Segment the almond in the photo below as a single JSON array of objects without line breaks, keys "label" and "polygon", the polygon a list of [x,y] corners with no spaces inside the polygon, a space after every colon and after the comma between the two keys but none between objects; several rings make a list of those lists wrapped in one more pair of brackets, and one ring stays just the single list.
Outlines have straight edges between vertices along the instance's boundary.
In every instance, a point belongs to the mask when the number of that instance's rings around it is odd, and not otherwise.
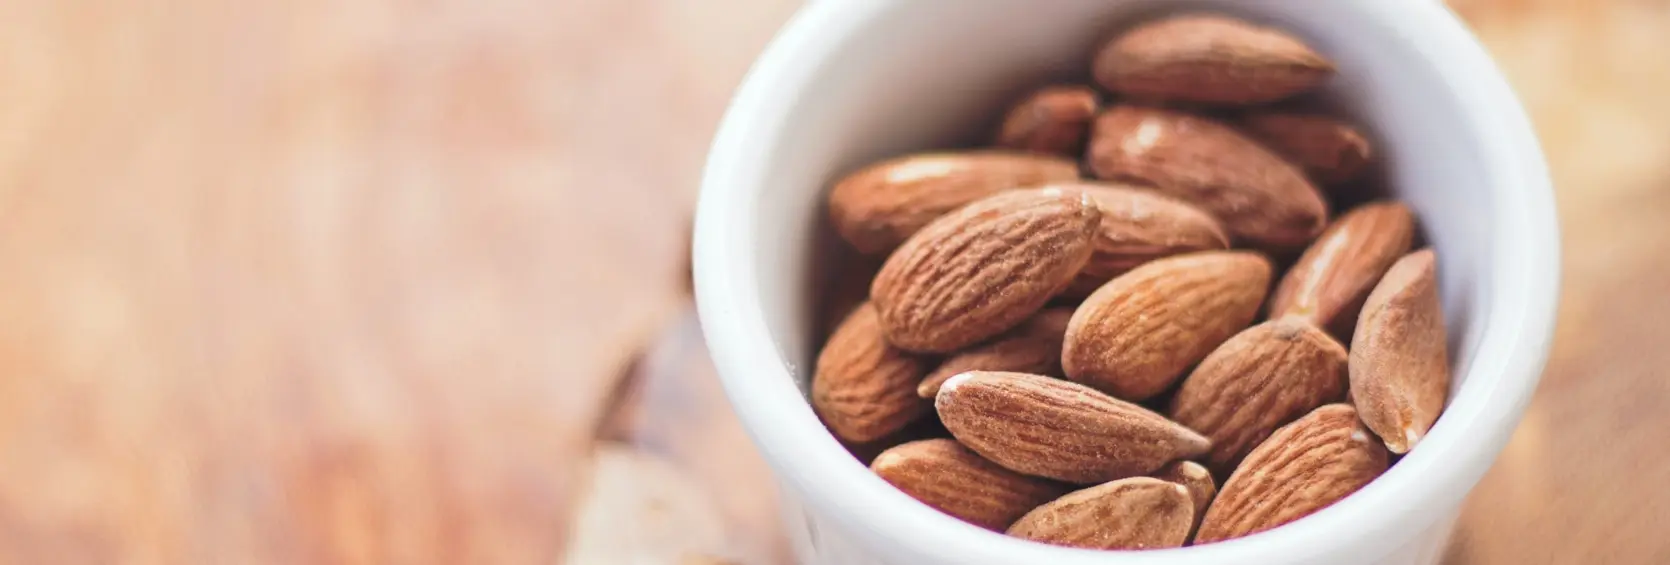
[{"label": "almond", "polygon": [[971,371],[994,371],[1017,372],[1059,377],[1062,346],[1067,325],[1073,311],[1062,307],[1043,310],[1018,327],[990,342],[969,349],[949,357],[920,383],[916,392],[923,398],[933,399],[943,382],[960,373]]},{"label": "almond", "polygon": [[1293,165],[1235,129],[1211,119],[1170,110],[1127,105],[1114,107],[1097,118],[1087,154],[1088,167],[1098,178],[1144,183],[1198,206],[1217,217],[1232,235],[1259,247],[1279,249],[1301,246],[1320,232],[1327,222],[1327,207],[1317,188]]},{"label": "almond", "polygon": [[958,350],[1004,332],[1032,316],[1073,279],[1089,259],[1101,214],[1085,194],[1049,188],[1012,191],[982,199],[933,221],[905,243],[886,260],[873,283],[870,295],[878,310],[887,339],[897,347],[916,352],[944,353]]},{"label": "almond", "polygon": [[1095,81],[1113,92],[1144,100],[1169,100],[1213,104],[1255,105],[1276,101],[1315,88],[1335,73],[1334,64],[1300,40],[1285,32],[1222,16],[1189,14],[1144,23],[1114,38],[1099,50],[1092,65]]},{"label": "almond", "polygon": [[899,445],[880,454],[871,465],[871,469],[888,482],[912,497],[935,509],[980,527],[1001,532],[1034,508],[1060,496],[1068,490],[1063,484],[1014,473],[982,458],[950,439],[927,439]]},{"label": "almond", "polygon": [[1276,431],[1270,438],[1253,450],[1225,484],[1208,510],[1196,537],[1197,544],[1237,538],[1270,529],[1304,517],[1343,499],[1380,475],[1387,467],[1387,452],[1358,421],[1356,410],[1347,405],[1335,404],[1322,407]]},{"label": "almond", "polygon": [[1326,403],[1339,401],[1346,390],[1347,352],[1338,342],[1303,319],[1291,317],[1256,325],[1232,337],[1206,357],[1184,381],[1172,403],[1171,418],[1211,439],[1214,448],[1205,461],[1222,475],[1231,472],[1245,455],[1277,429]]},{"label": "almond", "polygon": [[928,370],[926,362],[888,344],[883,335],[875,308],[866,302],[847,317],[828,340],[818,358],[812,384],[811,402],[815,410],[837,437],[850,442],[863,443],[899,431],[926,412],[928,404],[915,395],[915,387]]},{"label": "almond", "polygon": [[1194,520],[1193,502],[1186,487],[1150,477],[1134,477],[1110,482],[1071,493],[1028,512],[1006,532],[1012,536],[1055,545],[1094,549],[1117,549],[1132,550],[1180,547],[1186,542]]},{"label": "almond", "polygon": [[885,161],[854,172],[836,183],[829,197],[829,212],[836,231],[863,254],[878,254],[892,250],[911,235],[936,218],[969,203],[1004,190],[1079,179],[1077,162],[1062,157],[1002,151],[970,152],[919,154]]},{"label": "almond", "polygon": [[1090,124],[1098,109],[1098,100],[1095,91],[1088,87],[1077,85],[1051,85],[1034,92],[1018,103],[1006,114],[995,140],[995,145],[1002,148],[1046,154],[1059,154],[1076,157],[1081,154]]},{"label": "almond", "polygon": [[1153,259],[1195,251],[1225,249],[1229,246],[1228,238],[1215,218],[1198,208],[1142,187],[1097,183],[1074,183],[1055,186],[1083,191],[1090,196],[1103,214],[1091,259],[1063,295],[1085,297],[1109,280]]},{"label": "almond", "polygon": [[1365,169],[1372,156],[1371,144],[1359,129],[1346,121],[1320,114],[1273,111],[1261,111],[1243,116],[1241,123],[1244,130],[1279,154],[1301,167],[1312,179],[1325,184],[1338,184],[1353,180]]},{"label": "almond", "polygon": [[998,372],[966,372],[953,377],[942,386],[934,403],[941,420],[958,441],[984,457],[1015,472],[1078,483],[1096,483],[1152,473],[1170,461],[1198,456],[1210,449],[1210,442],[1198,434],[1140,406],[1115,399],[1083,385],[1036,375]]},{"label": "almond", "polygon": [[1405,256],[1396,262],[1368,297],[1356,330],[1350,357],[1350,384],[1352,395],[1364,421],[1394,453],[1407,453],[1425,436],[1443,409],[1448,392],[1450,378],[1446,331],[1437,286],[1435,253],[1430,249],[1424,249]]},{"label": "almond", "polygon": [[1178,461],[1167,465],[1152,475],[1155,478],[1184,486],[1188,491],[1194,506],[1194,523],[1196,529],[1217,492],[1217,487],[1209,470],[1201,464],[1191,461]]},{"label": "almond", "polygon": [[831,260],[832,273],[827,274],[827,286],[823,288],[823,296],[822,307],[819,313],[822,319],[821,326],[827,336],[850,314],[867,301],[871,283],[881,264],[881,259],[873,256],[862,256],[845,249],[845,253]]},{"label": "almond", "polygon": [[1267,260],[1252,252],[1209,251],[1166,258],[1147,263],[1107,283],[1084,301],[1069,322],[1062,359],[1066,377],[1129,401],[1147,400],[1170,387],[1184,372],[1253,320],[1268,288],[1271,268]]},{"label": "almond", "polygon": [[1415,232],[1413,215],[1403,203],[1381,202],[1362,206],[1343,215],[1310,246],[1282,279],[1271,300],[1271,319],[1292,315],[1301,316],[1345,339],[1350,339],[1364,301],[1377,282],[1398,258],[1408,253]]}]

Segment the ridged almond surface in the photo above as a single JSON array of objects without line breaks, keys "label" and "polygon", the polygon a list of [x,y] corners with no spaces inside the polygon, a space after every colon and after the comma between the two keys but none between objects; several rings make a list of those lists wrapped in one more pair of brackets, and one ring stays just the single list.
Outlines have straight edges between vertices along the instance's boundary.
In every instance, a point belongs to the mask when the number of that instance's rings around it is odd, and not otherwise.
[{"label": "ridged almond surface", "polygon": [[1232,539],[1271,529],[1309,515],[1346,497],[1379,476],[1387,468],[1387,451],[1358,420],[1356,411],[1348,405],[1332,404],[1320,408],[1280,429],[1251,453],[1225,483],[1207,513],[1196,536],[1196,544]]},{"label": "ridged almond surface", "polygon": [[1438,292],[1435,254],[1430,248],[1406,255],[1395,263],[1368,297],[1354,337],[1350,360],[1350,383],[1352,395],[1364,421],[1394,453],[1407,453],[1425,436],[1442,411],[1448,394],[1450,377],[1446,330]]},{"label": "ridged almond surface", "polygon": [[1109,280],[1139,265],[1158,258],[1196,251],[1224,249],[1229,245],[1228,237],[1216,219],[1199,208],[1143,187],[1087,182],[1055,186],[1080,190],[1090,195],[1103,215],[1091,259],[1063,295],[1079,297],[1087,296]]},{"label": "ridged almond surface", "polygon": [[984,459],[949,438],[914,441],[894,447],[880,454],[871,464],[871,469],[888,482],[912,497],[940,511],[983,528],[1001,532],[1031,510],[1062,495],[1069,489],[1062,484],[1013,472]]},{"label": "ridged almond surface", "polygon": [[911,235],[936,218],[969,203],[1005,190],[1079,179],[1079,168],[1075,161],[1063,157],[1004,151],[974,151],[919,154],[883,161],[852,173],[835,184],[829,196],[829,211],[835,230],[861,253],[878,254],[893,250]]},{"label": "ridged almond surface", "polygon": [[1071,281],[1088,261],[1101,215],[1088,196],[1075,191],[1047,188],[1010,191],[982,199],[933,221],[909,239],[886,260],[873,283],[870,295],[878,310],[887,339],[896,346],[914,352],[949,353],[1000,334],[1030,318]]},{"label": "ridged almond surface", "polygon": [[1255,325],[1229,339],[1205,358],[1183,383],[1175,397],[1170,412],[1172,419],[1210,438],[1214,449],[1204,460],[1221,474],[1226,475],[1255,447],[1278,428],[1327,403],[1340,401],[1347,387],[1347,352],[1337,341],[1302,318],[1290,317]]},{"label": "ridged almond surface", "polygon": [[1358,128],[1348,122],[1327,115],[1276,111],[1260,111],[1243,116],[1241,122],[1244,129],[1261,142],[1300,167],[1312,178],[1324,184],[1338,184],[1352,180],[1360,175],[1373,156],[1370,142]]},{"label": "ridged almond surface", "polygon": [[892,346],[884,339],[876,311],[870,303],[864,303],[848,316],[831,336],[818,357],[812,384],[811,402],[815,410],[837,437],[850,442],[861,443],[877,439],[900,430],[927,412],[928,404],[915,394],[915,388],[928,369],[926,362]]},{"label": "ridged almond surface", "polygon": [[1335,66],[1296,37],[1282,31],[1223,16],[1189,14],[1144,23],[1114,38],[1100,49],[1092,65],[1095,81],[1114,92],[1141,100],[1161,100],[1216,104],[1251,105],[1275,101],[1315,88],[1334,74]]},{"label": "ridged almond surface", "polygon": [[1051,85],[1035,91],[1019,102],[1006,114],[995,140],[995,145],[1001,148],[1047,154],[1059,154],[1075,158],[1081,154],[1090,124],[1098,109],[1098,96],[1092,88],[1080,85]]},{"label": "ridged almond surface", "polygon": [[1186,542],[1194,520],[1192,497],[1185,486],[1149,477],[1133,477],[1103,484],[1074,492],[1032,510],[1010,527],[1007,533],[1012,536],[1055,545],[1092,549],[1140,550],[1180,547]]},{"label": "ridged almond surface", "polygon": [[1210,442],[1198,434],[1136,404],[1125,402],[1078,384],[1042,376],[999,372],[968,372],[953,377],[942,386],[934,403],[942,422],[958,441],[986,458],[1016,472],[1076,483],[1096,483],[1152,473],[1171,461],[1199,456],[1210,449]]},{"label": "ridged almond surface", "polygon": [[1304,317],[1343,339],[1350,339],[1365,299],[1392,264],[1409,251],[1415,232],[1414,217],[1405,205],[1393,202],[1378,202],[1359,207],[1341,216],[1309,247],[1283,278],[1271,299],[1270,315],[1272,319],[1292,315]]},{"label": "ridged almond surface", "polygon": [[1211,473],[1204,465],[1191,461],[1178,461],[1167,465],[1152,475],[1155,478],[1184,486],[1189,492],[1195,510],[1193,527],[1197,528],[1207,509],[1217,493],[1217,487]]},{"label": "ridged almond surface", "polygon": [[1212,119],[1171,110],[1121,104],[1101,114],[1095,122],[1086,162],[1096,177],[1154,186],[1160,191],[1193,204],[1214,215],[1231,235],[1261,248],[1282,249],[1298,247],[1310,241],[1327,223],[1327,207],[1318,189],[1295,166],[1237,130]]},{"label": "ridged almond surface", "polygon": [[1270,263],[1256,253],[1234,251],[1208,251],[1175,256],[1150,262],[1114,279],[1096,291],[1079,306],[1069,324],[1063,350],[1063,368],[1068,378],[1125,400],[1143,401],[1164,391],[1183,376],[1184,372],[1253,320],[1268,288],[1271,272]]},{"label": "ridged almond surface", "polygon": [[929,399],[934,398],[944,381],[960,373],[971,371],[994,371],[1027,373],[1048,376],[1060,376],[1061,351],[1067,325],[1072,315],[1072,309],[1050,308],[1040,312],[1018,327],[991,341],[952,355],[922,381],[917,390],[920,397]]}]

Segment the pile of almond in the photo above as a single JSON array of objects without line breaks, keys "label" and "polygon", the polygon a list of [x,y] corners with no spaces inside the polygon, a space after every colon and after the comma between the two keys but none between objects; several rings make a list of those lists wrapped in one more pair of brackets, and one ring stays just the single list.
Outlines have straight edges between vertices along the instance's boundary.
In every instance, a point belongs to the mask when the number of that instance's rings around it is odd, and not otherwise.
[{"label": "pile of almond", "polygon": [[1332,62],[1289,33],[1222,16],[1189,13],[1137,24],[1100,46],[1090,73],[1098,87],[1054,84],[1034,91],[1003,116],[993,148],[903,156],[860,169],[835,183],[827,201],[834,229],[859,254],[874,258],[875,271],[849,267],[835,279],[858,282],[859,292],[830,291],[838,320],[817,361],[810,400],[830,431],[855,450],[888,482],[927,505],[980,527],[1050,544],[1107,549],[1167,548],[1226,540],[1274,528],[1331,505],[1369,483],[1422,440],[1444,407],[1451,377],[1432,249],[1411,250],[1419,234],[1410,209],[1388,199],[1330,211],[1371,178],[1372,145],[1356,126],[1302,105],[1335,71]]}]

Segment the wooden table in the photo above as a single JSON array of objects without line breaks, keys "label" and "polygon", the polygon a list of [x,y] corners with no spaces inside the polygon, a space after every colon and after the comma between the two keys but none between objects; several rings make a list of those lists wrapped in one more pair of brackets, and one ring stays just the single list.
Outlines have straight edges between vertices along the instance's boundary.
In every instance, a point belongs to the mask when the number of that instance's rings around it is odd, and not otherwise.
[{"label": "wooden table", "polygon": [[[168,3],[20,0],[0,3],[0,564],[483,563],[691,563],[704,556],[760,564],[786,560],[758,464],[720,397],[680,284],[685,224],[703,151],[726,98],[753,55],[798,3],[791,0],[470,0],[178,0]],[[1564,223],[1565,295],[1554,359],[1526,424],[1468,506],[1451,554],[1459,564],[1670,563],[1670,456],[1660,433],[1670,425],[1670,354],[1654,333],[1670,318],[1670,195],[1669,65],[1670,1],[1464,0],[1456,3],[1501,61],[1530,107],[1553,165]]]}]

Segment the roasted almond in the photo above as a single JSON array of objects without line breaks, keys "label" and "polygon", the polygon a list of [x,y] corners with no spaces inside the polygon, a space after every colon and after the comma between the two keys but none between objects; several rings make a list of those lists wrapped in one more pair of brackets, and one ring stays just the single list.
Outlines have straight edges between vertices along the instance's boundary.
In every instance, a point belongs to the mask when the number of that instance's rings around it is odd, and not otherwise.
[{"label": "roasted almond", "polygon": [[1083,298],[1111,279],[1153,259],[1195,251],[1226,249],[1229,243],[1227,236],[1215,218],[1196,207],[1143,187],[1087,182],[1055,186],[1080,190],[1089,195],[1103,214],[1091,259],[1063,295]]},{"label": "roasted almond", "polygon": [[863,254],[878,254],[892,250],[911,235],[936,218],[971,202],[1005,190],[1079,179],[1079,169],[1075,161],[1057,156],[997,151],[964,152],[919,154],[880,162],[852,173],[834,185],[829,197],[829,211],[835,230]]},{"label": "roasted almond", "polygon": [[934,403],[941,420],[958,441],[984,457],[1015,472],[1077,483],[1096,483],[1152,473],[1171,461],[1199,456],[1210,449],[1209,440],[1141,406],[1115,399],[1083,385],[1042,376],[999,372],[968,372],[950,378],[941,388]]},{"label": "roasted almond", "polygon": [[888,482],[912,497],[942,512],[980,527],[1001,532],[1029,511],[1066,493],[1068,488],[1062,484],[1013,472],[984,459],[950,439],[929,439],[902,444],[880,454],[871,465],[871,469]]},{"label": "roasted almond", "polygon": [[1348,405],[1334,404],[1322,407],[1276,431],[1270,438],[1253,450],[1226,482],[1209,508],[1196,537],[1196,544],[1207,543],[1241,537],[1280,526],[1316,512],[1346,497],[1379,476],[1387,467],[1388,452],[1359,421],[1356,411]]},{"label": "roasted almond", "polygon": [[1398,258],[1408,253],[1414,234],[1414,217],[1405,205],[1393,202],[1378,202],[1357,208],[1340,217],[1309,247],[1283,278],[1271,299],[1270,315],[1272,319],[1292,315],[1304,317],[1343,339],[1350,339],[1364,301],[1377,282]]},{"label": "roasted almond", "polygon": [[1079,85],[1051,85],[1035,91],[1019,102],[1006,114],[995,140],[996,147],[1037,153],[1066,155],[1075,158],[1081,154],[1090,124],[1098,109],[1097,94],[1092,88]]},{"label": "roasted almond", "polygon": [[1215,104],[1252,105],[1276,101],[1316,88],[1335,73],[1334,65],[1299,39],[1282,31],[1223,16],[1191,14],[1166,18],[1139,25],[1114,38],[1099,50],[1092,65],[1095,81],[1113,92],[1141,100],[1160,100]]},{"label": "roasted almond", "polygon": [[1270,263],[1253,252],[1209,251],[1176,256],[1152,261],[1116,278],[1097,290],[1080,305],[1069,323],[1063,350],[1063,368],[1068,378],[1128,401],[1145,401],[1170,387],[1184,372],[1253,320],[1270,282]]},{"label": "roasted almond", "polygon": [[948,358],[924,379],[917,389],[919,396],[930,399],[934,397],[945,380],[963,372],[974,371],[993,371],[1016,372],[1052,376],[1061,376],[1060,361],[1065,331],[1073,310],[1064,308],[1051,308],[1043,310],[1018,327],[989,342],[958,353]]},{"label": "roasted almond", "polygon": [[876,310],[866,302],[848,316],[834,332],[819,355],[812,383],[811,404],[829,429],[838,437],[849,442],[860,443],[877,439],[900,430],[927,412],[928,404],[915,394],[915,388],[927,371],[928,363],[888,344],[883,335]]},{"label": "roasted almond", "polygon": [[1220,474],[1227,475],[1246,455],[1276,429],[1329,402],[1339,402],[1347,387],[1347,352],[1338,342],[1302,318],[1290,317],[1259,324],[1232,337],[1206,357],[1184,381],[1173,400],[1170,412],[1172,419],[1210,438],[1214,446],[1205,461]]},{"label": "roasted almond", "polygon": [[1425,436],[1442,411],[1448,394],[1450,374],[1445,323],[1438,294],[1435,253],[1430,249],[1424,249],[1398,259],[1368,297],[1357,327],[1350,356],[1350,385],[1353,398],[1365,424],[1381,438],[1393,453],[1407,453]]},{"label": "roasted almond", "polygon": [[1338,184],[1353,180],[1365,169],[1372,156],[1371,144],[1359,129],[1348,122],[1330,116],[1319,114],[1276,111],[1258,111],[1243,116],[1241,124],[1253,137],[1299,166],[1312,178],[1324,184]]},{"label": "roasted almond", "polygon": [[933,221],[917,233],[889,257],[874,280],[870,295],[876,306],[888,340],[897,347],[916,352],[945,353],[955,351],[1007,331],[1033,315],[1070,282],[1088,261],[1101,215],[1088,196],[1076,191],[1049,188],[1010,191],[982,199]]},{"label": "roasted almond", "polygon": [[1217,486],[1209,470],[1201,464],[1191,461],[1178,461],[1167,465],[1151,476],[1155,478],[1184,486],[1188,491],[1194,506],[1194,525],[1196,529],[1217,492]]},{"label": "roasted almond", "polygon": [[1180,547],[1187,541],[1195,513],[1191,496],[1185,486],[1149,477],[1133,477],[1103,484],[1074,492],[1032,510],[1010,527],[1007,533],[1016,537],[1056,545],[1093,549],[1111,549],[1132,550]]},{"label": "roasted almond", "polygon": [[1171,110],[1122,104],[1102,113],[1095,122],[1087,158],[1089,169],[1099,178],[1148,184],[1163,192],[1199,206],[1219,219],[1231,235],[1262,248],[1283,249],[1304,245],[1327,224],[1327,207],[1319,191],[1296,167],[1237,130],[1212,119]]}]

